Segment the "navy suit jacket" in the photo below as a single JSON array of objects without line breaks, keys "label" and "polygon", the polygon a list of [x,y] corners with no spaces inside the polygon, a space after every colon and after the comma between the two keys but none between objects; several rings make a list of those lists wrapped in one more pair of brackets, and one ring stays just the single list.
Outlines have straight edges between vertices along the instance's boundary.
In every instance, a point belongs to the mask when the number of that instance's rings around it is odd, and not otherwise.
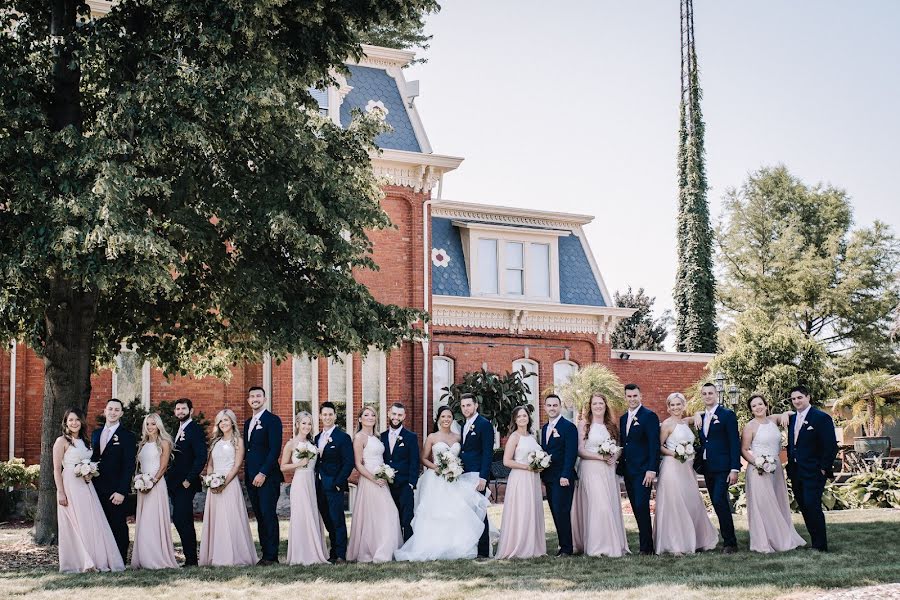
[{"label": "navy suit jacket", "polygon": [[542,426],[540,443],[542,448],[551,456],[551,462],[548,468],[541,472],[541,478],[546,481],[562,478],[567,478],[572,482],[577,479],[575,464],[577,458],[578,440],[577,429],[575,425],[563,417],[560,417],[548,442],[547,437],[547,430],[549,423]]},{"label": "navy suit jacket", "polygon": [[788,475],[792,477],[799,477],[804,479],[822,477],[821,471],[825,471],[825,478],[833,478],[833,462],[837,453],[837,445],[833,420],[828,414],[814,407],[810,407],[800,431],[796,445],[793,441],[797,415],[790,416],[788,431]]},{"label": "navy suit jacket", "polygon": [[383,432],[380,437],[385,449],[383,455],[384,462],[396,470],[396,474],[392,487],[411,485],[415,489],[419,476],[419,460],[420,454],[418,440],[416,434],[402,427],[392,452],[391,452],[388,431]]},{"label": "navy suit jacket", "polygon": [[120,423],[105,447],[105,451],[101,453],[100,444],[103,427],[94,430],[92,436],[92,443],[93,453],[92,460],[99,463],[99,474],[93,481],[98,493],[102,497],[117,493],[127,496],[130,494],[133,478],[135,474],[136,446],[136,437]]},{"label": "navy suit jacket", "polygon": [[628,411],[620,417],[620,444],[623,449],[618,469],[618,473],[632,477],[643,477],[647,471],[658,472],[660,457],[660,426],[658,416],[652,411],[641,405],[635,416],[635,421],[626,435]]},{"label": "navy suit jacket", "polygon": [[[460,457],[463,465],[464,472],[479,472],[479,479],[489,480],[493,456],[494,432],[492,425],[486,418],[479,414],[474,421],[471,429],[462,441]],[[462,430],[465,431],[465,423],[462,423]]]},{"label": "navy suit jacket", "polygon": [[[740,441],[736,416],[734,412],[720,405],[715,410],[713,419],[709,426],[708,434],[704,436],[704,430],[706,415],[705,409],[701,414],[701,426],[699,431],[700,451],[694,463],[695,469],[701,473],[726,473],[733,470],[739,471],[741,467],[740,456]],[[705,449],[706,459],[702,458]]]},{"label": "navy suit jacket", "polygon": [[207,461],[207,439],[202,429],[196,422],[192,421],[185,426],[183,431],[184,439],[176,431],[172,457],[165,475],[167,486],[170,491],[174,489],[182,489],[182,483],[187,480],[190,484],[190,489],[197,493],[201,488],[200,475]]},{"label": "navy suit jacket", "polygon": [[[325,489],[345,491],[349,490],[348,479],[355,465],[354,452],[351,437],[339,427],[335,427],[330,436],[330,441],[327,442],[315,464],[315,471]],[[321,432],[315,436],[314,442],[318,448]]]},{"label": "navy suit jacket", "polygon": [[283,432],[281,419],[269,411],[264,409],[250,437],[248,429],[252,418],[244,422],[244,439],[246,451],[244,460],[245,480],[249,484],[259,472],[264,474],[267,482],[274,480],[280,483],[284,478],[279,466]]}]

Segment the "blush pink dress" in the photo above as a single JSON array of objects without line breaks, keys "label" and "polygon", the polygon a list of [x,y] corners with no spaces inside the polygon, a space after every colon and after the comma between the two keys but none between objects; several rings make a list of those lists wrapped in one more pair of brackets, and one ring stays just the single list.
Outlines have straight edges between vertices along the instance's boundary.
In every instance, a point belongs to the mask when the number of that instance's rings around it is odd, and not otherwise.
[{"label": "blush pink dress", "polygon": [[[499,542],[496,558],[502,559],[539,557],[546,554],[546,540],[544,512],[540,476],[538,472],[520,469],[511,469],[505,494]],[[542,449],[533,436],[520,436],[514,454],[514,459],[518,464],[529,465],[528,454]]]},{"label": "blush pink dress", "polygon": [[[287,562],[293,565],[298,564],[307,565],[325,563],[328,557],[325,548],[323,522],[317,506],[315,487],[315,459],[311,459],[306,466],[295,469],[290,489],[290,520],[287,553]],[[317,451],[315,444],[301,440],[296,447],[305,447]],[[300,462],[292,452],[292,463]]]},{"label": "blush pink dress", "polygon": [[[131,567],[136,568],[155,569],[178,568],[174,552],[169,507],[169,501],[165,479],[161,478],[147,493],[138,492],[135,525],[135,539],[132,551]],[[153,477],[160,467],[161,451],[157,444],[151,442],[143,445],[138,456],[139,472]]]},{"label": "blush pink dress", "polygon": [[[351,530],[348,543],[347,559],[351,561],[364,562],[387,562],[392,560],[394,553],[403,543],[398,511],[391,495],[389,487],[382,487],[364,477],[360,477],[353,512]],[[373,474],[383,463],[384,445],[376,436],[369,436],[363,451],[363,466]]]}]

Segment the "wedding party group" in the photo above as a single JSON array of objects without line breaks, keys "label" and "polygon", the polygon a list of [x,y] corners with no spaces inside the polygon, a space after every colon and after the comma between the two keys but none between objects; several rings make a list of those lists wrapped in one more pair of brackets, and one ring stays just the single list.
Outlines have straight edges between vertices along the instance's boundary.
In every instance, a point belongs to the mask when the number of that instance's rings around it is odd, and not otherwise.
[{"label": "wedding party group", "polygon": [[[625,385],[627,411],[617,419],[604,394],[593,394],[574,423],[563,417],[560,397],[550,393],[542,402],[547,422],[536,432],[530,406],[514,408],[502,461],[509,469],[499,530],[487,517],[495,432],[472,394],[459,397],[464,422],[457,424],[449,406],[438,407],[433,431],[420,443],[417,435],[403,426],[407,410],[401,402],[390,406],[388,431],[378,433],[376,410],[366,406],[359,412],[353,436],[336,425],[336,406],[326,401],[319,408],[320,433],[314,432],[312,414],[300,411],[294,419],[292,438],[282,447],[282,420],[267,409],[264,389],[252,386],[246,399],[253,412],[240,431],[235,412],[225,408],[216,415],[210,440],[194,420],[191,399],[176,400],[177,433],[168,433],[159,414],[151,413],[143,421],[140,441],[120,423],[124,404],[114,398],[104,407],[105,424],[88,437],[83,413],[76,409],[67,410],[53,453],[57,491],[60,572],[123,571],[130,543],[125,499],[133,488],[138,495],[130,565],[136,569],[178,568],[171,531],[173,524],[181,537],[185,567],[271,565],[279,562],[280,531],[276,508],[284,475],[292,474],[286,563],[296,565],[326,563],[530,558],[548,554],[543,503],[545,495],[558,536],[558,554],[619,557],[629,553],[619,489],[621,476],[639,531],[640,554],[687,554],[714,549],[720,542],[699,490],[696,470],[703,478],[719,523],[725,554],[738,549],[728,495],[745,459],[750,551],[779,552],[806,545],[793,526],[780,454],[783,428],[787,437],[787,473],[815,550],[828,550],[821,499],[837,450],[832,418],[810,404],[810,391],[799,385],[789,393],[795,411],[771,416],[765,397],[754,394],[747,403],[753,416],[739,436],[736,413],[720,405],[714,384],[701,386],[704,410],[688,418],[685,397],[676,391],[666,399],[669,417],[661,423],[654,412],[643,406],[639,386]],[[194,495],[207,487],[199,549],[194,522]],[[345,502],[353,469],[359,474],[349,534],[345,518]],[[261,557],[254,544],[239,475],[241,468],[257,527]],[[655,511],[651,517],[651,495],[655,485]]]}]

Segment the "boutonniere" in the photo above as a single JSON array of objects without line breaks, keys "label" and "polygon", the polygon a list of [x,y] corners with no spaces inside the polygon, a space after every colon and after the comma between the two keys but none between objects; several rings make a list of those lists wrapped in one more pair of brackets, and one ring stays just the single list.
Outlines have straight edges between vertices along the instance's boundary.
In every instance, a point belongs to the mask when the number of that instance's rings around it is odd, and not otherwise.
[{"label": "boutonniere", "polygon": [[639,426],[640,424],[640,423],[636,416],[632,418],[632,426]]},{"label": "boutonniere", "polygon": [[332,439],[330,436],[327,440],[327,443],[331,444],[332,443]]},{"label": "boutonniere", "polygon": [[178,441],[184,441],[185,439],[185,432],[182,430],[180,434],[179,433]]},{"label": "boutonniere", "polygon": [[114,434],[112,439],[114,443],[119,441],[118,436],[117,434]]}]

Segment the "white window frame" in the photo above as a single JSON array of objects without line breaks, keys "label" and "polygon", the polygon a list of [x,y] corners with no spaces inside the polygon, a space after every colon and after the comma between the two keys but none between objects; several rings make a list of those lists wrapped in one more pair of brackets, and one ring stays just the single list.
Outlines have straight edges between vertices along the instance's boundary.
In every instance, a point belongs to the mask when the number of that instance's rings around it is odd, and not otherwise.
[{"label": "white window frame", "polygon": [[[144,361],[141,370],[141,406],[149,412],[151,399],[150,391],[151,375],[151,367],[150,362]],[[111,386],[111,397],[118,398],[118,373],[122,366],[122,360],[120,354],[116,354],[115,363],[116,367],[112,369]],[[123,345],[120,352],[136,352],[136,349],[130,349]],[[131,402],[135,399],[128,399],[127,402]]]},{"label": "white window frame", "polygon": [[[559,387],[564,384],[557,380],[557,374],[556,370],[558,366],[564,365],[574,367],[569,376],[571,377],[572,374],[577,373],[580,369],[579,365],[573,361],[568,360],[555,361],[553,367],[553,388],[555,393],[559,394]],[[575,407],[568,408],[563,406],[564,415],[574,421],[575,415]]]},{"label": "white window frame", "polygon": [[[560,303],[559,280],[559,255],[558,238],[572,234],[570,230],[540,229],[528,229],[495,224],[475,223],[464,221],[452,221],[452,224],[460,229],[462,245],[465,257],[471,296],[517,299],[535,302]],[[528,278],[530,258],[530,244],[541,244],[549,246],[549,297],[535,295],[529,284]],[[497,272],[498,293],[487,292],[483,291],[476,266],[478,259],[478,246],[481,239],[497,240]],[[523,243],[523,295],[505,293],[506,242]]]},{"label": "white window frame", "polygon": [[371,348],[366,356],[362,361],[361,379],[361,402],[365,405],[366,394],[365,365],[370,360],[377,360],[379,377],[379,395],[378,399],[380,418],[380,430],[384,432],[387,428],[387,385],[386,376],[387,356],[385,352],[377,349]]},{"label": "white window frame", "polygon": [[[346,408],[346,417],[345,430],[352,436],[355,429],[354,407],[353,400],[353,354],[341,354],[340,357],[342,359],[345,370],[345,396],[344,400]],[[329,357],[328,362],[327,376],[330,382],[332,363],[340,363],[340,360]],[[328,400],[334,402],[328,386]]]},{"label": "white window frame", "polygon": [[540,378],[539,364],[535,360],[524,358],[513,361],[512,366],[514,372],[519,372],[524,365],[527,372],[532,372],[535,374],[524,381],[529,386],[530,392],[530,403],[533,407],[533,422],[536,434],[539,430],[541,425],[541,397],[539,384]]},{"label": "white window frame", "polygon": [[291,434],[293,437],[295,418],[296,420],[296,402],[303,399],[297,397],[297,365],[300,361],[309,360],[310,364],[309,396],[313,425],[313,435],[317,434],[319,430],[318,418],[319,408],[318,385],[318,359],[314,357],[310,359],[304,355],[300,356],[292,355],[291,372],[291,388],[292,392],[291,403],[292,410],[291,429]]},{"label": "white window frame", "polygon": [[455,372],[455,361],[449,357],[441,355],[432,356],[432,406],[432,421],[436,418],[437,410],[446,403],[441,403],[440,398],[442,394],[441,390],[436,387],[436,383],[434,375],[436,372],[434,366],[436,362],[444,362],[448,363],[449,380],[448,385],[450,385],[454,382]]}]

